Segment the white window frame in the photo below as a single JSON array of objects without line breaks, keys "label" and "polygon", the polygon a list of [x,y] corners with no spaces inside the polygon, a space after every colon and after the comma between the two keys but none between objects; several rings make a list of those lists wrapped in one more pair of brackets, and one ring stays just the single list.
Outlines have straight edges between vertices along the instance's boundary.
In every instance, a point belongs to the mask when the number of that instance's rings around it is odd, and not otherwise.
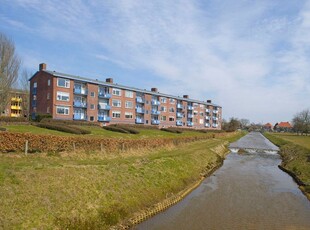
[{"label": "white window frame", "polygon": [[[115,107],[121,107],[121,100],[115,99],[113,99],[112,102],[112,106]],[[114,105],[114,102],[118,103],[116,104],[118,105]]]},{"label": "white window frame", "polygon": [[[175,111],[174,107],[170,107],[169,110],[170,113],[174,113]],[[171,111],[172,110],[174,111]]]},{"label": "white window frame", "polygon": [[131,112],[125,112],[125,119],[133,119],[133,113]]},{"label": "white window frame", "polygon": [[125,97],[129,98],[133,98],[133,91],[130,91],[126,90],[125,93]]},{"label": "white window frame", "polygon": [[[57,101],[68,101],[66,102],[70,101],[70,94],[67,92],[57,91],[56,98]],[[68,99],[63,99],[63,97],[67,98]]]},{"label": "white window frame", "polygon": [[[133,108],[133,102],[131,101],[126,101],[125,104],[125,108]],[[131,106],[128,105],[131,103]]]},{"label": "white window frame", "polygon": [[91,92],[90,95],[91,97],[95,97],[95,92]]},{"label": "white window frame", "polygon": [[204,119],[199,119],[199,124],[204,124]]},{"label": "white window frame", "polygon": [[37,82],[34,82],[33,84],[33,88],[37,88]]},{"label": "white window frame", "polygon": [[[66,106],[56,106],[56,114],[63,115],[69,115],[70,111],[70,108]],[[58,109],[63,109],[64,111],[64,113],[60,113],[59,114]]]},{"label": "white window frame", "polygon": [[167,102],[167,98],[163,97],[160,98],[161,103],[166,103]]},{"label": "white window frame", "polygon": [[[57,86],[60,87],[66,88],[70,88],[70,80],[62,78],[57,78]],[[63,85],[59,85],[59,80],[64,80],[65,82],[64,87]]]},{"label": "white window frame", "polygon": [[160,119],[162,121],[166,121],[167,119],[167,117],[165,116],[161,116]]},{"label": "white window frame", "polygon": [[165,112],[167,111],[167,107],[165,106],[161,106],[160,111]]},{"label": "white window frame", "polygon": [[112,91],[112,95],[119,96],[123,95],[122,94],[122,90],[121,89],[113,88]]},{"label": "white window frame", "polygon": [[121,116],[121,112],[119,111],[112,111],[112,118],[120,118]]},{"label": "white window frame", "polygon": [[175,121],[175,117],[171,116],[169,116],[169,120],[170,122]]},{"label": "white window frame", "polygon": [[47,83],[49,87],[51,84],[51,79],[48,79]]},{"label": "white window frame", "polygon": [[175,99],[173,98],[169,98],[169,100],[170,104],[174,104],[175,103]]},{"label": "white window frame", "polygon": [[91,110],[95,110],[95,104],[90,104],[90,108]]}]

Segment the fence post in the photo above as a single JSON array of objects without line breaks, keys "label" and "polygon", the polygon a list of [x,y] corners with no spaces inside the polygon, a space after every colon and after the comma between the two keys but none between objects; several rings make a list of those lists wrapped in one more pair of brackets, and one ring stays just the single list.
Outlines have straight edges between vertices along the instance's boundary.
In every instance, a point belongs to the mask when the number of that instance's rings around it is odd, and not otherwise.
[{"label": "fence post", "polygon": [[27,155],[28,151],[28,140],[26,140],[25,145],[25,155]]},{"label": "fence post", "polygon": [[73,142],[73,151],[75,152],[76,149],[75,142]]},{"label": "fence post", "polygon": [[100,144],[101,152],[103,152],[103,146],[102,141]]},{"label": "fence post", "polygon": [[125,144],[123,143],[122,143],[122,150],[123,152],[125,148]]}]

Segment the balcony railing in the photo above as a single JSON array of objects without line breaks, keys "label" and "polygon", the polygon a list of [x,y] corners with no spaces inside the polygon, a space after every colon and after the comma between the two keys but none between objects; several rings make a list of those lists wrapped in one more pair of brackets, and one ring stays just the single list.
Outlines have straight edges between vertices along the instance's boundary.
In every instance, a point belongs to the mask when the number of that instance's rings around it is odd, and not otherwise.
[{"label": "balcony railing", "polygon": [[141,113],[144,114],[145,112],[145,110],[143,108],[137,107],[136,110],[137,113]]},{"label": "balcony railing", "polygon": [[214,128],[217,128],[218,126],[218,124],[212,124],[213,129]]},{"label": "balcony railing", "polygon": [[73,115],[73,119],[76,120],[87,120],[87,116],[85,114],[77,113]]},{"label": "balcony railing", "polygon": [[183,122],[178,120],[176,122],[177,127],[178,126],[183,126]]},{"label": "balcony railing", "polygon": [[178,118],[182,118],[183,116],[183,114],[178,112],[177,111],[176,115]]},{"label": "balcony railing", "polygon": [[217,121],[218,119],[218,117],[212,117],[214,118],[212,119]]},{"label": "balcony railing", "polygon": [[110,110],[111,108],[111,106],[110,105],[102,104],[98,104],[98,109],[101,110]]},{"label": "balcony railing", "polygon": [[111,121],[111,117],[107,116],[98,115],[98,121],[101,122],[110,122]]},{"label": "balcony railing", "polygon": [[211,124],[207,123],[206,122],[205,127],[210,127],[210,125]]},{"label": "balcony railing", "polygon": [[193,110],[193,106],[187,106],[188,111],[189,110]]},{"label": "balcony railing", "polygon": [[98,95],[100,99],[101,98],[110,99],[111,98],[111,94],[108,93],[103,91],[99,91]]},{"label": "balcony railing", "polygon": [[192,114],[188,114],[187,117],[189,118],[193,118],[195,116]]},{"label": "balcony railing", "polygon": [[151,122],[152,125],[159,125],[160,123],[160,121],[155,119],[152,119]]},{"label": "balcony railing", "polygon": [[154,105],[158,105],[156,106],[160,105],[160,101],[153,99],[152,98],[151,104]]},{"label": "balcony railing", "polygon": [[210,116],[206,116],[206,120],[210,120]]},{"label": "balcony railing", "polygon": [[193,122],[188,121],[187,124],[187,126],[193,126]]},{"label": "balcony railing", "polygon": [[16,110],[21,110],[21,106],[15,105],[11,105],[11,109]]},{"label": "balcony railing", "polygon": [[158,110],[152,110],[151,113],[153,115],[160,115],[160,111]]},{"label": "balcony railing", "polygon": [[135,121],[135,123],[140,124],[144,124],[144,119],[140,118],[136,118]]},{"label": "balcony railing", "polygon": [[141,104],[145,103],[145,100],[143,98],[139,97],[137,97],[136,100],[137,103],[141,103]]},{"label": "balcony railing", "polygon": [[206,112],[209,113],[210,113],[210,109],[206,109]]},{"label": "balcony railing", "polygon": [[213,110],[213,113],[216,114],[218,113],[218,110]]},{"label": "balcony railing", "polygon": [[87,108],[87,103],[86,102],[74,101],[73,104],[74,107]]},{"label": "balcony railing", "polygon": [[22,115],[20,114],[11,113],[11,115],[9,116],[14,117],[20,117]]},{"label": "balcony railing", "polygon": [[87,95],[88,94],[88,90],[84,88],[74,88],[74,94]]},{"label": "balcony railing", "polygon": [[176,105],[177,109],[183,109],[183,105],[182,104],[178,104]]}]

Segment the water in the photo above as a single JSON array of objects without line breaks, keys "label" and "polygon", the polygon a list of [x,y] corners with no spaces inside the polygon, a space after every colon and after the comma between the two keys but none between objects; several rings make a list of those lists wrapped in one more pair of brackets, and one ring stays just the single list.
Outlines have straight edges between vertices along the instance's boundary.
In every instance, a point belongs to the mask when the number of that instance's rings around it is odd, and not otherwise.
[{"label": "water", "polygon": [[205,179],[201,185],[183,200],[174,206],[133,228],[136,229],[158,229],[162,230],[167,229],[274,229],[310,229],[310,203],[307,199],[301,192],[295,182],[287,174],[283,172],[277,167],[281,162],[280,156],[273,154],[264,154],[260,153],[240,155],[236,153],[230,153],[224,163],[224,165],[211,176]]}]

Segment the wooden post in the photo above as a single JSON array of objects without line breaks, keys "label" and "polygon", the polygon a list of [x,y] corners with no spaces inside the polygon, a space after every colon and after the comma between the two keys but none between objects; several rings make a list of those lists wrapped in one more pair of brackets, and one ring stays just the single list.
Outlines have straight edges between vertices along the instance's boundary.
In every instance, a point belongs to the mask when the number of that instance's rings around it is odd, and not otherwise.
[{"label": "wooden post", "polygon": [[26,140],[25,145],[25,155],[27,155],[28,151],[28,140]]},{"label": "wooden post", "polygon": [[125,148],[125,144],[123,143],[122,143],[122,150],[123,152]]},{"label": "wooden post", "polygon": [[102,153],[104,149],[103,150],[103,145],[104,144],[100,143],[101,151]]},{"label": "wooden post", "polygon": [[75,152],[76,149],[75,142],[73,142],[73,151]]}]

